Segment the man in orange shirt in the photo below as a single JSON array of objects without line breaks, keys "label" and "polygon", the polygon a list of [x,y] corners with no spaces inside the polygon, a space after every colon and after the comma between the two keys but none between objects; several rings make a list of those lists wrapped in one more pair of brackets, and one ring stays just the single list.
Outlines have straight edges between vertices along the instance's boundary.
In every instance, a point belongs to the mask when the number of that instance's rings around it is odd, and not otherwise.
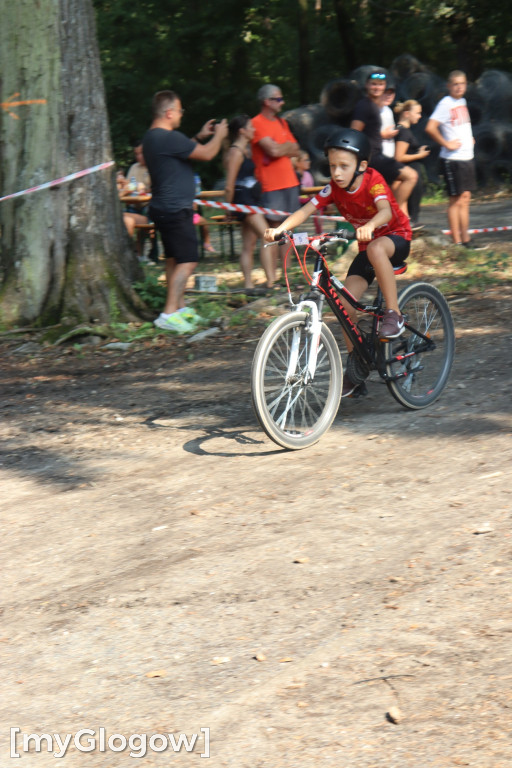
[{"label": "man in orange shirt", "polygon": [[[261,184],[264,207],[291,213],[300,208],[298,179],[290,158],[298,156],[300,148],[287,123],[279,114],[284,104],[281,90],[276,85],[266,84],[260,88],[258,95],[261,105],[261,112],[251,120],[255,130],[252,142],[252,153],[256,176]],[[275,227],[287,217],[276,214],[265,214],[270,226]],[[274,265],[277,265],[277,246],[273,254]]]}]

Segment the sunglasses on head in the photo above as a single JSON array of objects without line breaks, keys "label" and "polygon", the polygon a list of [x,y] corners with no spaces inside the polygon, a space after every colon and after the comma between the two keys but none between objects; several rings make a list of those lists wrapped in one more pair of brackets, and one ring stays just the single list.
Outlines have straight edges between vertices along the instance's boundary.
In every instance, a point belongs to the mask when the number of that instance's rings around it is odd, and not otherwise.
[{"label": "sunglasses on head", "polygon": [[368,79],[375,80],[384,80],[386,79],[386,75],[383,73],[372,73],[369,77]]}]

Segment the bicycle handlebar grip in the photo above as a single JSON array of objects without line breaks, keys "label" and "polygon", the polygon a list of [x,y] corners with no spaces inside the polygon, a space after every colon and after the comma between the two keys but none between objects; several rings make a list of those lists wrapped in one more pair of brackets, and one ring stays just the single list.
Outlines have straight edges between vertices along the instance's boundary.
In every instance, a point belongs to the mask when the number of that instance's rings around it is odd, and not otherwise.
[{"label": "bicycle handlebar grip", "polygon": [[340,237],[347,240],[352,240],[356,239],[356,235],[355,231],[347,230],[345,229],[341,229],[336,231],[336,236]]}]

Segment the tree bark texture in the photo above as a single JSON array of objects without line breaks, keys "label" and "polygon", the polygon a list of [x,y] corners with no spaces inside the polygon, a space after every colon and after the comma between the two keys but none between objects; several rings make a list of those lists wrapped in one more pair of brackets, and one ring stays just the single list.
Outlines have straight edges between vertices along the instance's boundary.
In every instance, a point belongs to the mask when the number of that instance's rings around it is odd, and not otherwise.
[{"label": "tree bark texture", "polygon": [[[108,161],[112,156],[103,84],[96,39],[95,21],[91,0],[18,0],[4,9],[0,33],[0,152],[0,196],[26,189]],[[0,322],[5,325],[35,322],[45,323],[59,321],[67,323],[134,319],[141,305],[131,288],[131,282],[139,273],[139,267],[124,226],[115,183],[114,166],[70,182],[0,203],[1,250],[0,255]],[[9,106],[14,101],[37,102]]]}]

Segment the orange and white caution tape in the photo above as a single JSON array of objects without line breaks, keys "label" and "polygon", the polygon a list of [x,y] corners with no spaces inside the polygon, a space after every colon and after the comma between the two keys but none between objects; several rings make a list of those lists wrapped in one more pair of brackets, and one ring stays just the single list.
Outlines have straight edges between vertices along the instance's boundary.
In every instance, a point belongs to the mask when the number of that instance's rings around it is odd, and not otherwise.
[{"label": "orange and white caution tape", "polygon": [[[196,199],[193,203],[235,212],[250,214],[256,213],[269,214],[276,216],[288,216],[292,213],[258,206],[252,206],[239,204],[214,202],[212,201],[201,199]],[[343,216],[326,216],[319,214],[313,214],[321,218],[329,219],[335,221],[347,221]]]},{"label": "orange and white caution tape", "polygon": [[109,161],[69,175],[41,184],[13,193],[0,197],[0,203],[2,201],[19,197],[38,191],[61,185],[62,184],[95,172],[105,169],[114,165],[114,161]]},{"label": "orange and white caution tape", "polygon": [[[484,228],[472,229],[468,230],[468,234],[477,234],[493,232],[508,231],[512,230],[512,226],[500,226],[498,227],[488,227]],[[442,233],[447,235],[451,234],[451,230],[442,230]]]}]

